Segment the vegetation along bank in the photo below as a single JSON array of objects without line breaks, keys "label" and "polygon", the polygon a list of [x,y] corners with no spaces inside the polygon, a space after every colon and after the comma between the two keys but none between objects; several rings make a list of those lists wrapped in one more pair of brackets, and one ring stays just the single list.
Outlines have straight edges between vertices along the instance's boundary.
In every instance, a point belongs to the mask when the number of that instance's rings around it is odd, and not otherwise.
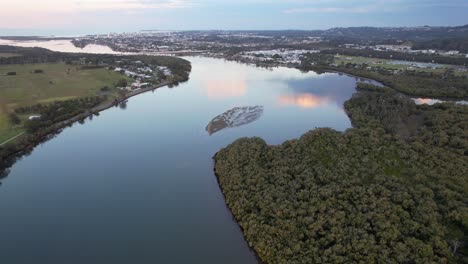
[{"label": "vegetation along bank", "polygon": [[7,46],[0,46],[0,54],[9,54],[0,57],[0,176],[9,173],[6,169],[12,165],[17,158],[30,151],[38,144],[67,126],[96,114],[100,111],[119,104],[132,96],[167,85],[172,86],[188,80],[191,69],[190,62],[179,58],[159,56],[127,56],[60,53],[38,48],[22,48]]},{"label": "vegetation along bank", "polygon": [[[390,88],[359,83],[357,93],[345,104],[345,108],[352,121],[354,127],[342,133],[327,128],[317,129],[304,134],[301,138],[287,141],[277,146],[269,146],[260,138],[241,138],[215,154],[215,171],[228,205],[243,231],[245,238],[264,263],[375,263],[384,261],[390,263],[462,263],[468,260],[467,238],[468,214],[468,106],[445,103],[431,105],[415,105],[412,100]],[[403,83],[408,79],[397,79]]]}]

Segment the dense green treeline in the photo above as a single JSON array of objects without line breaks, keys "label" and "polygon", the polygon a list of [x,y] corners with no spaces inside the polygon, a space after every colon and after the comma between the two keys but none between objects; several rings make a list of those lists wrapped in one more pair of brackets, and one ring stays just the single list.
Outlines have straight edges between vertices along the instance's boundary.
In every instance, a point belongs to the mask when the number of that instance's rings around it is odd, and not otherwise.
[{"label": "dense green treeline", "polygon": [[468,155],[468,106],[464,105],[457,105],[449,102],[436,104],[432,106],[426,105],[415,105],[413,101],[407,97],[397,93],[391,89],[386,87],[380,87],[365,83],[358,83],[357,87],[360,92],[354,95],[349,101],[345,102],[345,107],[349,116],[350,116],[354,127],[361,128],[384,128],[387,132],[395,135],[407,141],[416,142],[427,145],[448,148],[462,155]]},{"label": "dense green treeline", "polygon": [[260,138],[240,139],[217,153],[215,157],[215,169],[227,203],[242,228],[248,242],[265,263],[450,263],[467,261],[468,207],[468,158],[467,151],[468,106],[445,104],[430,106],[416,106],[411,100],[386,88],[361,85],[360,90],[345,106],[355,127],[343,133],[328,129],[318,129],[307,133],[297,140],[290,140],[278,146],[269,146]]},{"label": "dense green treeline", "polygon": [[106,96],[95,96],[62,101],[59,101],[48,104],[39,104],[27,107],[20,107],[14,111],[18,114],[36,114],[37,118],[26,121],[25,126],[29,133],[34,133],[41,128],[45,128],[74,117],[80,114],[84,113],[106,101],[107,100]]}]

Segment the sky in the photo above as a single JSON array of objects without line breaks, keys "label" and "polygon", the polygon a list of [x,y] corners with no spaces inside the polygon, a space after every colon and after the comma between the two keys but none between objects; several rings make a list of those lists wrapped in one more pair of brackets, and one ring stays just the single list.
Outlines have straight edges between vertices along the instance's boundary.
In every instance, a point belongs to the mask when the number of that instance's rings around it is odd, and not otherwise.
[{"label": "sky", "polygon": [[365,26],[420,26],[424,25],[447,26],[468,24],[468,0],[1,0],[0,17],[0,35],[68,35],[115,32],[130,32],[142,30],[183,30],[204,29],[246,30],[305,29],[326,29],[334,27]]}]

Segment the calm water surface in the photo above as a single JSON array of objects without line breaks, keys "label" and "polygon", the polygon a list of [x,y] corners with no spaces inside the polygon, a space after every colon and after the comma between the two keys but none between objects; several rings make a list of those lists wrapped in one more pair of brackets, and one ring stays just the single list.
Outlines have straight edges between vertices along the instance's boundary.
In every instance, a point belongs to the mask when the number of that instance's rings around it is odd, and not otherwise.
[{"label": "calm water surface", "polygon": [[249,249],[239,229],[226,206],[212,170],[213,166],[212,156],[221,148],[240,137],[260,136],[272,144],[279,144],[285,140],[295,138],[314,127],[331,127],[338,130],[350,128],[350,122],[343,109],[343,104],[355,91],[356,79],[345,75],[305,73],[292,69],[282,68],[267,70],[216,59],[190,57],[193,69],[190,81],[173,88],[163,88],[131,98],[125,109],[115,108],[102,112],[100,116],[66,129],[59,136],[36,148],[32,154],[17,162],[0,187],[0,263],[247,263],[257,263],[254,255]]}]

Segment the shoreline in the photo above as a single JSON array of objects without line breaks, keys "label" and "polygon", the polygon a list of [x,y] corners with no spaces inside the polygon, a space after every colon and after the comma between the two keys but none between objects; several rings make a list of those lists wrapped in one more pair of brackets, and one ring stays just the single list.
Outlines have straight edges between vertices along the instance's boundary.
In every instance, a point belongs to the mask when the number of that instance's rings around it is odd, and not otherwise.
[{"label": "shoreline", "polygon": [[[35,147],[53,137],[67,127],[71,126],[75,123],[113,107],[127,100],[132,97],[167,86],[174,83],[168,82],[164,82],[147,88],[143,88],[130,92],[124,96],[101,104],[82,113],[68,119],[56,123],[48,127],[46,131],[38,135],[25,144],[24,147],[8,154],[7,156],[0,157],[0,176],[5,171],[6,171],[20,158],[34,149]],[[28,136],[28,133],[24,132],[13,139],[19,138],[24,135]],[[5,144],[2,146],[9,146]]]},{"label": "shoreline", "polygon": [[51,132],[42,136],[46,136],[61,129],[71,125],[92,115],[99,113],[119,104],[130,98],[140,94],[160,88],[166,86],[170,84],[169,82],[165,82],[160,84],[146,88],[142,88],[138,90],[133,91],[127,94],[123,97],[117,99],[117,98],[112,101],[102,103],[102,104],[90,109],[85,112],[73,117],[63,121],[61,121],[50,126]]},{"label": "shoreline", "polygon": [[[412,99],[420,99],[418,98],[437,100],[456,103],[460,101],[468,101],[468,97],[442,97],[444,96],[437,97],[433,97],[414,94],[406,93],[395,88],[388,84],[383,81],[381,81],[364,76],[362,76],[351,73],[346,72],[339,69],[334,69],[327,66],[315,66],[308,70],[303,70],[294,65],[274,63],[269,65],[261,65],[270,68],[281,68],[281,67],[299,70],[300,71],[310,72],[311,71],[318,73],[331,73],[342,74],[351,77],[365,80],[375,82],[382,86],[388,87],[395,91]],[[220,59],[237,62],[243,64],[257,66],[257,64],[253,62],[246,62],[228,58],[221,56],[205,56],[204,57]]]},{"label": "shoreline", "polygon": [[88,111],[89,115],[101,112],[102,111],[106,110],[130,98],[143,93],[167,86],[171,84],[170,82],[163,82],[163,83],[146,88],[141,88],[137,90],[135,90],[127,94],[123,97],[110,102],[106,102],[101,105],[95,107],[90,110],[92,111]]},{"label": "shoreline", "polygon": [[[216,157],[218,152],[216,152],[212,158],[213,160],[213,171],[216,181],[221,192],[222,193],[225,204],[235,223],[238,226],[242,233],[242,235],[249,248],[254,254],[259,264],[265,264],[260,257],[258,253],[253,246],[250,245],[248,240],[238,218],[234,214],[230,207],[227,203],[226,196],[223,187],[220,183],[219,176],[216,169]],[[380,81],[344,72],[336,70],[328,69],[311,69],[306,72],[312,71],[316,72],[321,71],[325,73],[329,73],[342,74],[354,78],[358,79],[362,79],[373,82],[377,83],[383,87],[387,87],[412,99],[414,95],[405,94],[392,87],[387,85]],[[301,70],[296,67],[294,67],[287,65],[275,65],[272,67],[282,67],[291,68]],[[429,98],[432,99],[437,99],[449,101],[449,98]],[[465,99],[455,98],[451,98],[455,103],[455,100],[467,100]],[[351,119],[347,111],[345,111],[347,116]],[[351,128],[354,128],[354,126],[351,121]],[[356,92],[357,93],[361,92],[358,89]],[[254,65],[256,64],[250,63],[245,63]],[[356,83],[360,82],[356,79]],[[238,63],[244,63],[243,61]],[[230,60],[225,58],[223,59]],[[351,99],[345,100],[347,101]],[[313,130],[314,128],[310,129]]]},{"label": "shoreline", "polygon": [[[267,263],[263,262],[256,250],[255,250],[253,246],[250,246],[245,234],[244,230],[240,224],[240,222],[233,213],[231,209],[226,202],[226,196],[222,187],[219,180],[219,176],[217,173],[216,168],[214,165],[213,172],[217,183],[223,197],[224,203],[225,205],[236,225],[240,230],[247,246],[254,255],[257,261],[257,264],[265,264]],[[216,162],[216,156],[218,152],[216,152],[212,158],[214,162],[213,166]]]}]

